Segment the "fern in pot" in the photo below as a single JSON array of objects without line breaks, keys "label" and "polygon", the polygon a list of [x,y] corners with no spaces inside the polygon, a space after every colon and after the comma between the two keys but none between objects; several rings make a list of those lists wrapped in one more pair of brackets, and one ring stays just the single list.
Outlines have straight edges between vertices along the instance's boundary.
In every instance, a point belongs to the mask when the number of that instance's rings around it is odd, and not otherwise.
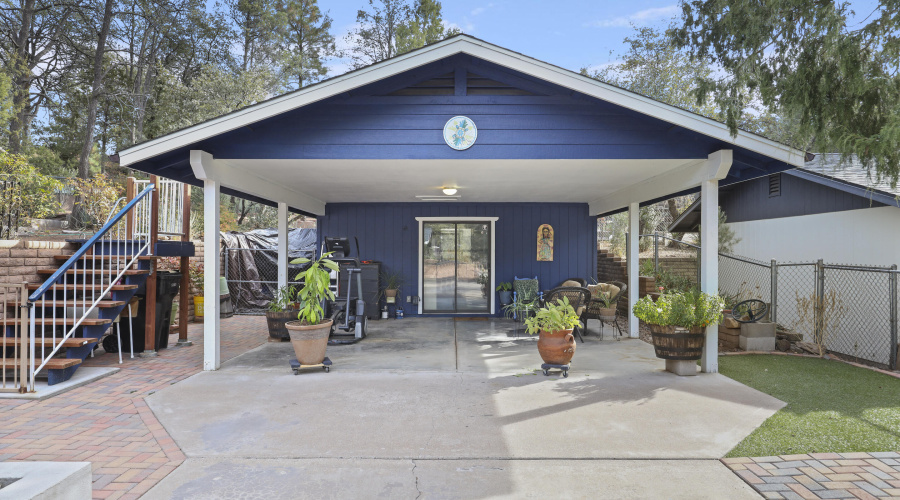
[{"label": "fern in pot", "polygon": [[563,297],[555,303],[549,303],[535,310],[534,315],[525,320],[526,332],[530,334],[539,334],[538,350],[545,363],[556,365],[565,365],[569,363],[574,355],[576,345],[572,331],[579,323],[579,317],[567,298]]},{"label": "fern in pot", "polygon": [[324,318],[324,311],[323,302],[327,299],[332,301],[336,298],[330,288],[330,271],[339,271],[339,265],[327,258],[331,252],[322,255],[315,261],[305,258],[293,259],[292,264],[310,264],[308,268],[298,274],[294,280],[304,281],[294,297],[302,304],[297,314],[297,321],[288,322],[286,326],[290,334],[290,339],[299,363],[303,365],[313,365],[320,364],[324,360],[328,339],[332,329],[333,320]]}]

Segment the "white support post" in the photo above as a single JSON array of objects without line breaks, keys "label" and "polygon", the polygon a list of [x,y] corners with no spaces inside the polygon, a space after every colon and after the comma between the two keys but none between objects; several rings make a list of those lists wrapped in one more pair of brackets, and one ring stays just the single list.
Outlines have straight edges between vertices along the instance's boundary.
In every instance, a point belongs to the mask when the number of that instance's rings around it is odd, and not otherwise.
[{"label": "white support post", "polygon": [[278,202],[278,209],[277,223],[278,229],[277,254],[277,276],[279,288],[286,286],[289,280],[288,273],[288,203]]},{"label": "white support post", "polygon": [[[710,294],[718,293],[718,245],[719,241],[718,228],[718,180],[705,180],[701,185],[701,213],[700,217],[701,233],[701,291]],[[712,324],[707,327],[705,343],[701,360],[701,371],[705,373],[718,373],[718,324]]]},{"label": "white support post", "polygon": [[220,366],[221,355],[220,342],[220,255],[220,181],[205,179],[203,188],[204,198],[204,354],[203,370],[208,371],[217,370]]},{"label": "white support post", "polygon": [[627,256],[628,286],[628,330],[630,338],[639,338],[639,320],[633,313],[633,308],[639,297],[639,239],[640,235],[639,220],[640,210],[638,202],[629,203],[628,214],[629,223],[628,228]]}]

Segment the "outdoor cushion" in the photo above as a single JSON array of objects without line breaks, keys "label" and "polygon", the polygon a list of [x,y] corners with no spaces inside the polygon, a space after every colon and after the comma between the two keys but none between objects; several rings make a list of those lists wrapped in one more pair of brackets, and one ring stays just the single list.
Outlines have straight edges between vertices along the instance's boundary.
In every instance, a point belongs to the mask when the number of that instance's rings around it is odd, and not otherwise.
[{"label": "outdoor cushion", "polygon": [[609,296],[614,297],[620,292],[620,288],[611,284],[603,283],[599,285],[600,287],[600,291],[609,293]]},{"label": "outdoor cushion", "polygon": [[560,285],[560,287],[580,287],[581,285],[579,282],[571,280],[567,280]]}]

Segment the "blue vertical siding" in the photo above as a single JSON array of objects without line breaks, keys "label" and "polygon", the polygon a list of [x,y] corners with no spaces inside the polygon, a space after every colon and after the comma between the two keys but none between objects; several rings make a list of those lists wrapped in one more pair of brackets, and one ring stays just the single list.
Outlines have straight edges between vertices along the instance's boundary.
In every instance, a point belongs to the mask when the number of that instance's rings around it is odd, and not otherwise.
[{"label": "blue vertical siding", "polygon": [[[495,230],[496,258],[496,282],[512,281],[513,277],[538,276],[542,289],[548,289],[571,277],[589,278],[596,276],[596,217],[589,216],[587,204],[571,203],[338,203],[326,205],[326,215],[318,218],[319,238],[326,236],[358,237],[362,259],[381,261],[385,270],[399,271],[404,275],[406,284],[401,292],[404,296],[418,294],[418,217],[498,217]],[[536,242],[537,228],[544,223],[552,224],[555,232],[554,260],[550,262],[537,262],[536,257]]]}]

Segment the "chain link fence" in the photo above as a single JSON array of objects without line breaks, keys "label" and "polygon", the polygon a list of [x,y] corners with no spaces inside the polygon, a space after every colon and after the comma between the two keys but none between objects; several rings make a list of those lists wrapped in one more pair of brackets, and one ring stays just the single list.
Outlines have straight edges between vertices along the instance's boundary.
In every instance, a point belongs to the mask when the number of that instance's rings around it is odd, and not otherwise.
[{"label": "chain link fence", "polygon": [[[769,319],[777,323],[780,331],[801,334],[804,342],[815,344],[823,343],[829,351],[857,361],[893,370],[897,369],[898,345],[898,281],[900,274],[896,265],[891,267],[825,263],[821,260],[810,262],[766,262],[742,256],[719,253],[719,292],[729,305],[752,299],[760,300],[770,305]],[[640,235],[649,241],[654,253],[654,272],[658,274],[666,267],[660,263],[659,250],[670,238],[657,233]],[[696,287],[700,282],[699,246],[678,241],[677,247],[692,249],[697,261],[697,274],[688,284]]]},{"label": "chain link fence", "polygon": [[[226,248],[224,250],[224,264],[225,276],[236,314],[262,314],[266,309],[268,304],[273,298],[278,286],[277,249],[243,248]],[[299,284],[292,279],[300,272],[302,266],[288,265],[288,284]]]}]

